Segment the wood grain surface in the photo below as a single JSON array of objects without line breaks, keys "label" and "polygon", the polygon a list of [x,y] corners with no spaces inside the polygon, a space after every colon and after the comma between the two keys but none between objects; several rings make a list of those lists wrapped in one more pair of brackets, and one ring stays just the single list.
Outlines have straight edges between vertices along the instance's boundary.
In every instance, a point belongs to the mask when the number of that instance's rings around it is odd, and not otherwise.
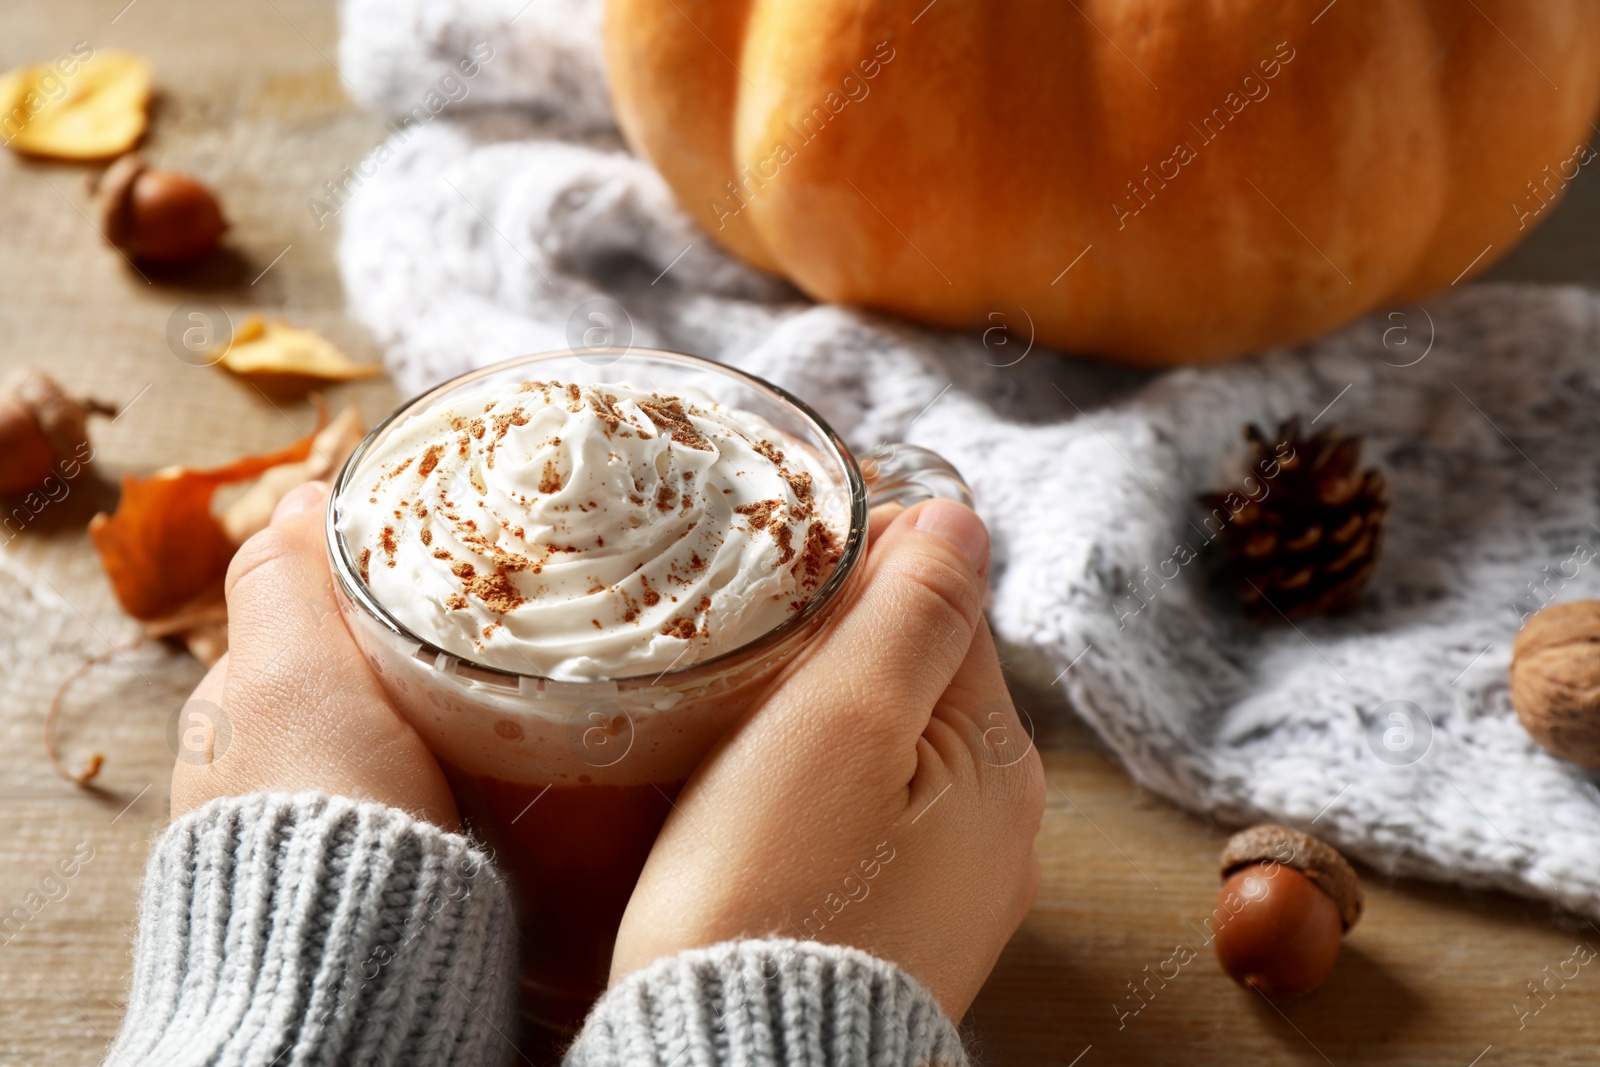
[{"label": "wood grain surface", "polygon": [[[144,277],[104,244],[96,230],[85,180],[93,168],[22,161],[0,151],[0,373],[27,361],[47,368],[73,390],[127,405],[117,422],[93,427],[104,483],[81,483],[17,537],[0,536],[0,774],[0,913],[26,903],[61,858],[93,854],[15,933],[0,933],[0,1064],[97,1064],[123,1013],[136,889],[150,838],[166,822],[172,717],[202,670],[189,656],[155,644],[110,654],[138,634],[112,601],[83,531],[88,516],[114,499],[115,478],[175,463],[208,464],[290,443],[315,421],[309,405],[274,403],[216,370],[176,359],[166,340],[169,318],[191,301],[220,305],[237,321],[250,311],[278,313],[320,330],[360,360],[378,359],[377,347],[346,315],[333,257],[338,226],[319,229],[304,202],[380,140],[383,125],[348,102],[336,67],[337,19],[331,3],[303,0],[12,0],[0,7],[0,69],[59,56],[78,40],[141,51],[154,59],[160,91],[145,152],[157,162],[197,173],[219,191],[232,226],[223,259],[189,274]],[[1553,979],[1580,943],[1600,949],[1600,931],[1528,901],[1391,879],[1363,870],[1369,905],[1328,984],[1311,996],[1277,1005],[1240,990],[1221,973],[1199,930],[1216,894],[1215,857],[1228,829],[1195,820],[1135,786],[1057,696],[1018,692],[1036,727],[1052,790],[1039,845],[1044,881],[1036,906],[967,1020],[981,1063],[1106,1067],[1115,1064],[1405,1064],[1455,1067],[1594,1062],[1600,1048],[1600,964]],[[1495,277],[1595,283],[1600,277],[1600,182],[1586,173],[1536,236],[1496,269]],[[72,694],[61,735],[69,761],[98,748],[108,757],[97,791],[80,790],[52,773],[39,739],[47,705],[60,680],[88,656],[111,655]],[[381,380],[334,392],[376,420],[398,399]]]}]

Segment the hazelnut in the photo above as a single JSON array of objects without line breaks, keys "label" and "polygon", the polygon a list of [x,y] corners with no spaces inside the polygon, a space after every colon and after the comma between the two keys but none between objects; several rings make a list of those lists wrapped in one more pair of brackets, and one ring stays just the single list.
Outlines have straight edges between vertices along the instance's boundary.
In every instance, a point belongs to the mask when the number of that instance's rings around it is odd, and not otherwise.
[{"label": "hazelnut", "polygon": [[1335,964],[1343,934],[1359,920],[1364,902],[1354,870],[1336,850],[1314,837],[1282,826],[1262,824],[1236,834],[1225,846],[1220,863],[1223,882],[1215,912],[1214,946],[1224,970],[1239,983],[1273,998],[1307,992],[1319,986]]},{"label": "hazelnut", "polygon": [[1583,600],[1551,605],[1536,613],[1524,626],[1514,641],[1510,677],[1510,698],[1522,725],[1535,741],[1556,756],[1590,769],[1600,769],[1600,600]]},{"label": "hazelnut", "polygon": [[201,260],[214,249],[227,226],[216,199],[204,185],[189,175],[152,168],[139,155],[131,154],[120,158],[100,179],[98,191],[102,230],[108,240],[135,261],[161,265],[178,265]]}]

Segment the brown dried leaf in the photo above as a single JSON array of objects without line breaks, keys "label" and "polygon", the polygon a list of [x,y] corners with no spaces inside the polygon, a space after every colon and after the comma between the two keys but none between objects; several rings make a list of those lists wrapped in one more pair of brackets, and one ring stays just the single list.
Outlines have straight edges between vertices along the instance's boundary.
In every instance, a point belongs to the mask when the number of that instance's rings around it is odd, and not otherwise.
[{"label": "brown dried leaf", "polygon": [[193,600],[161,618],[144,621],[143,630],[149,639],[182,641],[193,655],[209,668],[228,650],[226,602],[222,583],[218,582]]}]

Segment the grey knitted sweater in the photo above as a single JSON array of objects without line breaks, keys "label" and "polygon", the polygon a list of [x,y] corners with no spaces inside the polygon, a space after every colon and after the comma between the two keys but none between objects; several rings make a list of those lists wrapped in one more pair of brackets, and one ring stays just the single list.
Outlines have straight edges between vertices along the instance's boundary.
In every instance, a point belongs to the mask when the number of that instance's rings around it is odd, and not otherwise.
[{"label": "grey knitted sweater", "polygon": [[[515,1045],[516,931],[507,888],[485,853],[469,841],[382,805],[310,793],[221,798],[175,821],[155,844],[143,888],[128,1009],[106,1067],[300,1067],[304,1065],[409,1065],[446,1067],[533,1063]],[[784,940],[736,941],[660,960],[609,990],[564,1058],[567,1067],[891,1067],[967,1063],[956,1031],[927,990],[895,966],[853,949]]]}]

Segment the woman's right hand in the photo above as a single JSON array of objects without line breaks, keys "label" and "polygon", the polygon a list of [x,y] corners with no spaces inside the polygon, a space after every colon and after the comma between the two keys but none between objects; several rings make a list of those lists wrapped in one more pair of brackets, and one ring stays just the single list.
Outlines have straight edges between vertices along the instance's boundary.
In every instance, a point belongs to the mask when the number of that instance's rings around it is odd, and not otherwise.
[{"label": "woman's right hand", "polygon": [[[264,791],[317,791],[392,805],[450,831],[459,830],[458,812],[441,770],[416,732],[394,708],[346,627],[335,601],[323,530],[329,490],[323,482],[312,482],[292,490],[278,505],[270,525],[250,538],[233,557],[226,579],[230,650],[204,677],[186,705],[185,723],[193,713],[204,717],[205,729],[192,750],[187,743],[173,769],[171,809],[175,818],[215,798]],[[217,751],[214,719],[227,723],[226,746]]]},{"label": "woman's right hand", "polygon": [[871,547],[859,593],[782,681],[691,777],[655,845],[624,916],[613,959],[613,982],[663,956],[736,938],[791,937],[851,946],[895,963],[929,987],[951,1019],[961,1019],[1031,905],[1040,877],[1034,845],[1046,795],[1042,764],[1011,702],[983,613],[990,539],[970,509],[943,500],[921,503],[888,521]]}]

